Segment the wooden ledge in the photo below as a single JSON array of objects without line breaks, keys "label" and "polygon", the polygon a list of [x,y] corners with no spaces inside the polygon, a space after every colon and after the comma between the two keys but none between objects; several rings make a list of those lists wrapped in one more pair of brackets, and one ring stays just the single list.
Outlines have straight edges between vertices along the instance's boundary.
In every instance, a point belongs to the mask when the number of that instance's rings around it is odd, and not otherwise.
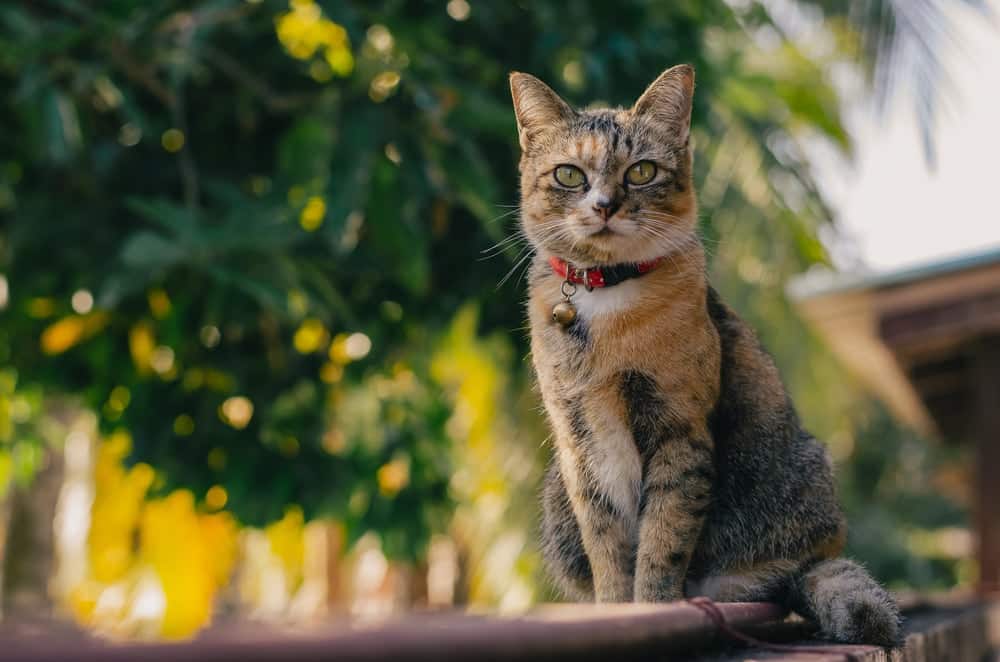
[{"label": "wooden ledge", "polygon": [[648,658],[719,661],[778,659],[811,662],[842,660],[977,661],[1000,644],[1000,602],[941,607],[919,607],[908,613],[906,650],[889,653],[876,647],[827,645],[806,639],[810,626],[799,619],[787,619],[779,606],[766,603],[719,604],[730,626],[756,638],[775,643],[801,642],[813,649],[821,645],[823,653],[773,653],[747,648],[728,639],[700,609],[683,603],[659,605],[561,605],[544,607],[526,616],[505,617],[447,614],[416,615],[375,626],[340,626],[294,634],[276,632],[268,627],[220,626],[192,642],[172,644],[111,644],[89,639],[83,641],[49,636],[5,636],[0,643],[0,660],[52,662],[72,659],[83,662],[160,661],[189,660],[199,662],[229,661],[263,662],[376,661],[406,662],[428,660],[526,660],[637,659]]},{"label": "wooden ledge", "polygon": [[[815,654],[778,653],[749,649],[723,654],[701,656],[697,659],[703,662],[748,662],[760,660],[780,660],[784,662],[933,662],[937,661],[958,662],[979,662],[993,657],[1000,648],[1000,601],[988,602],[968,602],[964,604],[925,604],[905,610],[906,639],[904,649],[891,651],[871,646],[822,645],[829,655]],[[816,647],[816,641],[799,641],[803,646]],[[773,629],[776,635],[780,630],[780,626]]]}]

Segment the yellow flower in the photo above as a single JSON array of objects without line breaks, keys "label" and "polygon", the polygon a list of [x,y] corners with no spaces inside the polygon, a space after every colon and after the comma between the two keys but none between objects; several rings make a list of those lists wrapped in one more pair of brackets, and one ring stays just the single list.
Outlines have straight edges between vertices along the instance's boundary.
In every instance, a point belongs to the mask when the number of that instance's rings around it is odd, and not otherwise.
[{"label": "yellow flower", "polygon": [[293,336],[293,345],[298,352],[304,354],[309,354],[317,351],[325,346],[329,336],[325,327],[321,321],[312,317],[303,321]]},{"label": "yellow flower", "polygon": [[142,320],[131,327],[129,334],[129,348],[135,367],[140,374],[148,374],[152,369],[150,363],[157,346],[151,324]]},{"label": "yellow flower", "polygon": [[343,77],[349,76],[354,66],[354,58],[352,53],[349,48],[345,47],[335,48],[327,49],[325,56],[326,61],[333,73]]},{"label": "yellow flower", "polygon": [[147,504],[142,515],[140,527],[140,547],[142,559],[153,568],[160,580],[166,602],[160,629],[163,636],[169,638],[180,638],[192,635],[201,627],[209,622],[215,594],[217,573],[212,557],[214,550],[209,548],[202,534],[202,527],[195,509],[193,496],[188,490],[177,490],[163,499],[152,501]]},{"label": "yellow flower", "polygon": [[79,342],[83,335],[84,329],[84,320],[79,317],[65,317],[46,328],[42,335],[41,344],[43,351],[48,354],[60,354]]},{"label": "yellow flower", "polygon": [[[293,57],[300,60],[309,60],[318,53],[322,54],[332,73],[343,77],[349,75],[353,69],[354,61],[347,32],[342,26],[324,17],[321,8],[310,0],[291,0],[290,11],[276,17],[275,26],[277,37],[288,53]],[[314,78],[321,80],[323,76],[317,77],[314,72]]]},{"label": "yellow flower", "polygon": [[43,351],[47,354],[54,355],[63,353],[75,345],[98,332],[106,324],[107,318],[104,313],[94,313],[87,315],[65,317],[47,327],[41,335],[40,344]]},{"label": "yellow flower", "polygon": [[281,562],[284,568],[288,582],[292,586],[297,586],[301,579],[304,556],[304,519],[302,510],[297,506],[290,506],[282,519],[266,527],[265,532],[272,552]]},{"label": "yellow flower", "polygon": [[409,462],[408,458],[402,457],[398,457],[387,463],[378,469],[377,474],[377,480],[380,492],[384,496],[392,498],[409,484]]},{"label": "yellow flower", "polygon": [[[209,623],[219,589],[227,583],[236,558],[239,527],[228,513],[202,514],[197,511],[193,494],[184,490],[178,490],[161,499],[145,501],[156,474],[150,466],[140,463],[127,471],[121,463],[131,449],[131,440],[127,432],[117,431],[98,446],[95,467],[95,492],[88,543],[91,575],[69,591],[67,606],[79,622],[117,633],[136,635],[134,615],[127,605],[114,609],[101,608],[102,596],[123,592],[131,601],[142,591],[150,589],[142,583],[151,579],[154,590],[162,595],[162,612],[156,614],[150,624],[165,638],[187,638]],[[208,492],[218,507],[225,499],[224,490],[218,485]]]},{"label": "yellow flower", "polygon": [[226,489],[219,485],[214,485],[206,492],[205,499],[205,503],[207,508],[214,511],[222,509],[226,504],[228,500],[228,495]]},{"label": "yellow flower", "polygon": [[170,312],[171,306],[170,300],[166,292],[163,289],[157,288],[148,292],[147,296],[150,309],[154,316],[158,319],[162,319]]},{"label": "yellow flower", "polygon": [[303,229],[310,232],[317,230],[322,224],[325,218],[326,212],[326,204],[323,198],[319,196],[311,196],[300,213],[300,224]]},{"label": "yellow flower", "polygon": [[171,153],[179,152],[184,146],[186,140],[185,135],[180,129],[174,128],[165,130],[161,137],[161,146],[167,151]]}]

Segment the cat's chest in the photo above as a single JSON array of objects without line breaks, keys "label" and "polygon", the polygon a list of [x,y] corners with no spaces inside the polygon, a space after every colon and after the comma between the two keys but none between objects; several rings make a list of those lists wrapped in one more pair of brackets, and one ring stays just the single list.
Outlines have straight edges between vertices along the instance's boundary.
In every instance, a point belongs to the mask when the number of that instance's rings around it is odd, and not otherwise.
[{"label": "cat's chest", "polygon": [[552,308],[563,300],[555,297],[536,303],[532,321],[533,351],[536,365],[542,364],[555,373],[560,381],[567,385],[600,382],[623,370],[638,368],[652,361],[654,353],[662,353],[661,349],[653,346],[647,339],[655,333],[649,328],[658,322],[654,317],[639,314],[644,300],[638,284],[624,283],[613,288],[577,292],[570,301],[576,312],[575,320],[564,326],[552,320]]},{"label": "cat's chest", "polygon": [[579,288],[570,301],[576,309],[578,318],[584,325],[591,326],[607,321],[609,317],[618,315],[627,314],[636,307],[642,304],[641,283],[637,281],[627,281],[610,288],[598,288],[589,291],[583,288]]},{"label": "cat's chest", "polygon": [[589,371],[602,369],[602,363],[621,362],[623,349],[628,347],[638,325],[633,322],[634,314],[643,299],[639,282],[626,282],[612,288],[586,289],[580,286],[568,301],[576,317],[568,324],[564,325],[552,319],[555,306],[568,303],[559,291],[543,290],[535,293],[532,298],[532,333],[536,343],[535,349],[548,362],[565,366],[577,366]]}]

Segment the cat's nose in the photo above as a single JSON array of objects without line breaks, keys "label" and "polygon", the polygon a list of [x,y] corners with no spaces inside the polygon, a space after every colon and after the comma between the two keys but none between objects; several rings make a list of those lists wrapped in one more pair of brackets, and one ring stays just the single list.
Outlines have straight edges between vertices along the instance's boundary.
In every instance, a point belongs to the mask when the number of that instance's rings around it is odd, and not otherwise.
[{"label": "cat's nose", "polygon": [[621,205],[621,201],[615,197],[601,196],[597,200],[593,208],[596,213],[606,222],[617,212]]}]

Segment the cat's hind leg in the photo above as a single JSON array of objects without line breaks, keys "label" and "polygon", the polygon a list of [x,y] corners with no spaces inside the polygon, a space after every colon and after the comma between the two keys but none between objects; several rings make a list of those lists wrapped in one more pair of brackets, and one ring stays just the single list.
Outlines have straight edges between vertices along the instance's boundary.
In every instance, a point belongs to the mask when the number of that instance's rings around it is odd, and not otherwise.
[{"label": "cat's hind leg", "polygon": [[559,469],[558,462],[553,461],[546,472],[542,496],[543,504],[542,527],[542,552],[547,568],[557,587],[566,597],[578,601],[594,601],[592,570],[583,545],[582,535]]}]

